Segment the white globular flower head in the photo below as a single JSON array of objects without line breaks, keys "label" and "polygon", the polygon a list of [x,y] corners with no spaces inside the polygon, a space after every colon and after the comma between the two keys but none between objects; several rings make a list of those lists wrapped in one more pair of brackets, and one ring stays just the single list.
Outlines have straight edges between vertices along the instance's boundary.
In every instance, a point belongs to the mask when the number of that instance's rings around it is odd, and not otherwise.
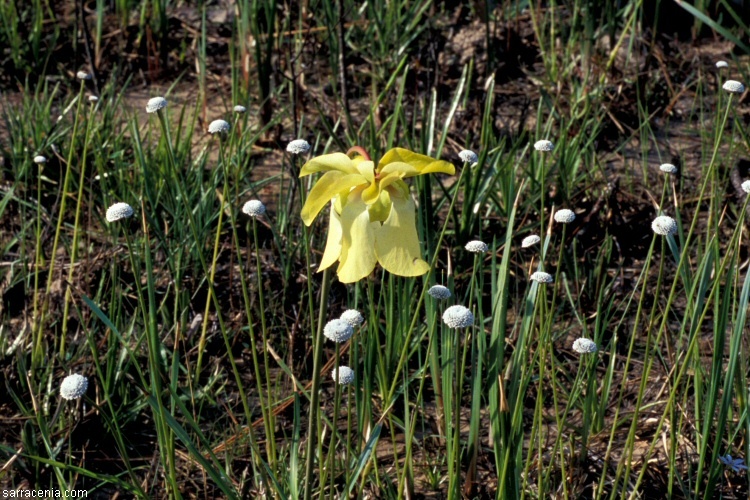
[{"label": "white globular flower head", "polygon": [[452,295],[449,289],[442,285],[434,285],[429,289],[427,293],[432,297],[439,300],[444,300],[450,298]]},{"label": "white globular flower head", "polygon": [[727,80],[723,85],[723,89],[728,92],[733,93],[742,94],[745,90],[745,86],[741,83],[737,81],[733,80]]},{"label": "white globular flower head", "polygon": [[343,365],[333,369],[331,375],[334,381],[342,385],[349,385],[354,381],[355,375],[354,371],[349,367]]},{"label": "white globular flower head", "polygon": [[554,217],[555,221],[566,224],[574,221],[576,217],[575,213],[571,210],[567,209],[562,209],[555,212]]},{"label": "white globular flower head", "polygon": [[92,78],[93,77],[89,74],[83,71],[78,71],[76,75],[77,78],[81,80],[91,80]]},{"label": "white globular flower head", "polygon": [[99,99],[98,96],[92,95],[91,94],[88,98],[89,102],[93,103],[97,103]]},{"label": "white globular flower head", "polygon": [[325,337],[337,343],[341,343],[346,341],[354,335],[354,331],[351,325],[345,319],[334,319],[327,323],[324,328],[324,332]]},{"label": "white globular flower head", "polygon": [[41,155],[38,155],[34,157],[33,161],[37,164],[45,164],[47,161],[46,157],[45,157]]},{"label": "white globular flower head", "polygon": [[475,240],[468,242],[465,246],[466,250],[472,253],[484,253],[488,251],[488,245],[480,240]]},{"label": "white globular flower head", "polygon": [[657,217],[653,220],[651,225],[652,229],[656,234],[664,236],[671,235],[677,233],[677,226],[676,221],[672,218],[666,215],[662,215]]},{"label": "white globular flower head", "polygon": [[354,309],[348,309],[341,314],[340,318],[348,323],[353,329],[360,326],[364,323],[364,318],[360,312]]},{"label": "white globular flower head", "polygon": [[131,217],[134,213],[133,208],[129,204],[122,202],[118,202],[109,207],[106,212],[106,220],[109,222],[114,222]]},{"label": "white globular flower head", "polygon": [[88,386],[88,382],[87,378],[79,374],[73,374],[64,378],[60,386],[60,395],[65,399],[70,400],[77,399],[84,395]]},{"label": "white globular flower head", "polygon": [[462,150],[458,155],[461,160],[466,163],[472,165],[478,162],[478,155],[474,152],[470,150]]},{"label": "white globular flower head", "polygon": [[230,128],[230,124],[226,121],[222,119],[217,119],[210,123],[208,128],[208,132],[212,134],[225,134],[229,132]]},{"label": "white globular flower head", "polygon": [[541,238],[537,235],[533,234],[535,235],[530,235],[526,237],[522,240],[521,247],[523,248],[527,248],[532,246],[540,242]]},{"label": "white globular flower head", "polygon": [[542,152],[548,152],[553,150],[554,149],[554,145],[551,141],[547,140],[538,140],[534,145],[535,150]]},{"label": "white globular flower head", "polygon": [[242,212],[252,217],[257,217],[264,214],[266,211],[266,207],[261,201],[257,200],[249,200],[243,205]]},{"label": "white globular flower head", "polygon": [[746,193],[750,194],[750,180],[745,180],[741,185],[742,190]]},{"label": "white globular flower head", "polygon": [[595,342],[590,339],[584,338],[579,338],[574,341],[572,346],[573,350],[580,354],[594,353],[598,351],[598,348]]},{"label": "white globular flower head", "polygon": [[442,318],[444,323],[451,328],[466,328],[472,326],[474,323],[474,315],[469,309],[461,305],[454,305],[447,308],[444,312]]},{"label": "white globular flower head", "polygon": [[163,97],[153,97],[147,102],[146,109],[147,113],[154,113],[158,111],[167,107],[167,100]]},{"label": "white globular flower head", "polygon": [[289,142],[286,148],[286,151],[292,154],[297,155],[303,154],[309,151],[311,146],[306,140],[302,139],[296,139],[290,142]]},{"label": "white globular flower head", "polygon": [[718,70],[719,69],[728,68],[729,66],[729,65],[726,61],[722,60],[715,62],[715,65]]},{"label": "white globular flower head", "polygon": [[669,174],[675,174],[678,172],[678,168],[674,165],[672,164],[667,163],[660,165],[659,169],[663,172]]},{"label": "white globular flower head", "polygon": [[245,106],[239,105],[235,105],[233,109],[234,112],[238,114],[242,114],[246,112],[247,110]]},{"label": "white globular flower head", "polygon": [[551,283],[555,280],[552,275],[545,272],[539,271],[533,273],[530,277],[531,280],[542,284],[546,284]]}]

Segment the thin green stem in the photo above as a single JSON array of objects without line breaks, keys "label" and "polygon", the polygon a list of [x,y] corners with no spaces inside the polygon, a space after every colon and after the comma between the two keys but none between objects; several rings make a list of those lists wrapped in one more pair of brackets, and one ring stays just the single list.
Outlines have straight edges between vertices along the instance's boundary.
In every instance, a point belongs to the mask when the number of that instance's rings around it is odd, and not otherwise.
[{"label": "thin green stem", "polygon": [[330,268],[324,269],[320,293],[318,322],[313,341],[313,377],[311,391],[311,399],[308,417],[308,436],[305,475],[305,487],[304,500],[311,500],[314,483],[313,478],[316,439],[320,398],[319,389],[321,380],[322,360],[323,330],[327,313],[327,303],[330,290]]},{"label": "thin green stem", "polygon": [[34,344],[32,360],[32,370],[36,369],[42,361],[42,355],[41,346],[45,324],[45,318],[49,302],[50,292],[54,279],[55,273],[54,273],[57,256],[57,250],[62,231],[62,227],[65,216],[67,193],[72,175],[72,168],[75,149],[75,141],[77,137],[79,122],[83,100],[82,96],[85,88],[85,83],[82,79],[77,98],[77,105],[73,129],[70,141],[70,145],[66,162],[66,170],[60,198],[60,207],[58,213],[56,228],[50,257],[50,261],[45,292],[45,296],[39,316],[36,320],[37,333]]}]

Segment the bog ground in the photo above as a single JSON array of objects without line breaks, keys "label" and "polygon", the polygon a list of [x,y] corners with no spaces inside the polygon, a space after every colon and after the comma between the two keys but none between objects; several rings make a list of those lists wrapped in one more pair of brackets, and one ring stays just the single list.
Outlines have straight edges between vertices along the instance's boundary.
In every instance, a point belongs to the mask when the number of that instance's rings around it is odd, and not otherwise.
[{"label": "bog ground", "polygon": [[283,499],[748,498],[750,340],[748,336],[750,193],[750,8],[746,2],[451,1],[99,0],[0,0],[0,408],[0,486],[8,497],[55,495],[95,498],[264,498]]}]

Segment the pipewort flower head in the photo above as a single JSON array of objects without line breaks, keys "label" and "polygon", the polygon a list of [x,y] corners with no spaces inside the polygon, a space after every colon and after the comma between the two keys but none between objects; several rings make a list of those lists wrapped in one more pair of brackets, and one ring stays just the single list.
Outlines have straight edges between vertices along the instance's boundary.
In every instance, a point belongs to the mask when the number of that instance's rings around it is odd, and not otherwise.
[{"label": "pipewort flower head", "polygon": [[651,226],[653,231],[658,235],[665,236],[675,234],[677,233],[677,226],[676,221],[672,218],[666,215],[662,215],[655,218],[652,222]]},{"label": "pipewort flower head", "polygon": [[595,342],[587,338],[579,338],[574,341],[572,346],[573,350],[580,354],[594,353],[598,351],[598,348]]},{"label": "pipewort flower head", "polygon": [[34,157],[33,161],[37,164],[45,164],[47,161],[46,157],[45,157],[41,155],[38,155]]},{"label": "pipewort flower head", "polygon": [[146,109],[147,113],[154,113],[158,111],[167,107],[167,100],[163,97],[153,97],[147,102]]},{"label": "pipewort flower head", "polygon": [[266,207],[261,201],[257,200],[249,200],[243,205],[242,212],[252,217],[258,217],[266,212]]},{"label": "pipewort flower head", "polygon": [[715,65],[718,70],[719,69],[728,68],[729,66],[729,65],[726,61],[722,60],[715,62]]},{"label": "pipewort flower head", "polygon": [[472,166],[478,162],[478,155],[474,152],[470,150],[462,150],[458,155],[461,160],[466,163],[470,164]]},{"label": "pipewort flower head", "polygon": [[449,289],[442,285],[434,285],[429,289],[427,293],[432,297],[438,300],[444,300],[450,298],[452,295]]},{"label": "pipewort flower head", "polygon": [[744,92],[745,86],[741,83],[737,81],[733,80],[727,80],[723,85],[723,89],[728,92],[733,93],[740,94]]},{"label": "pipewort flower head", "polygon": [[310,144],[306,140],[302,139],[296,139],[290,142],[289,142],[285,150],[291,154],[298,155],[306,153],[310,150]]},{"label": "pipewort flower head", "polygon": [[451,328],[466,328],[472,326],[474,322],[474,315],[469,309],[461,305],[454,305],[447,308],[444,312],[442,318],[444,323]]},{"label": "pipewort flower head", "polygon": [[353,328],[359,327],[363,324],[364,320],[362,314],[358,311],[354,309],[348,309],[341,314],[340,318],[348,323]]},{"label": "pipewort flower head", "polygon": [[567,209],[562,209],[555,212],[554,217],[555,221],[566,224],[574,221],[576,217],[575,213],[571,210]]},{"label": "pipewort flower head", "polygon": [[554,149],[554,145],[551,141],[547,140],[540,140],[536,142],[535,142],[534,146],[535,150],[542,152],[548,152],[553,150]]},{"label": "pipewort flower head", "polygon": [[217,119],[210,123],[208,128],[208,132],[212,134],[225,134],[229,132],[230,128],[230,124],[226,121],[222,119]]},{"label": "pipewort flower head", "polygon": [[545,272],[539,271],[533,273],[530,277],[531,280],[541,284],[547,284],[551,283],[555,280],[552,275]]},{"label": "pipewort flower head", "polygon": [[354,371],[349,367],[343,365],[333,369],[331,374],[334,381],[342,385],[349,385],[354,381],[355,375]]},{"label": "pipewort flower head", "polygon": [[69,400],[77,399],[84,395],[88,386],[88,382],[87,378],[79,374],[73,374],[64,378],[60,386],[60,394],[64,399]]},{"label": "pipewort flower head", "polygon": [[468,242],[465,246],[466,250],[472,253],[484,253],[488,251],[488,245],[480,240],[475,240]]},{"label": "pipewort flower head", "polygon": [[521,247],[523,248],[527,248],[532,246],[540,242],[541,238],[537,235],[533,234],[535,235],[530,235],[526,237],[522,240]]},{"label": "pipewort flower head", "polygon": [[351,325],[345,319],[334,319],[327,323],[324,328],[324,332],[325,337],[337,343],[341,343],[344,342],[353,336],[354,331]]},{"label": "pipewort flower head", "polygon": [[89,74],[83,71],[78,71],[76,75],[77,78],[81,80],[87,81],[92,79],[92,75]]},{"label": "pipewort flower head", "polygon": [[242,114],[246,112],[247,110],[245,106],[239,105],[235,105],[233,109],[234,112],[238,114]]},{"label": "pipewort flower head", "polygon": [[109,207],[106,212],[106,220],[109,222],[114,222],[131,217],[134,213],[133,208],[129,204],[122,202],[118,202]]},{"label": "pipewort flower head", "polygon": [[672,164],[666,163],[661,165],[660,165],[659,169],[663,172],[669,174],[676,174],[678,171],[677,167]]},{"label": "pipewort flower head", "polygon": [[750,194],[750,180],[745,180],[741,185],[742,190],[746,193]]}]

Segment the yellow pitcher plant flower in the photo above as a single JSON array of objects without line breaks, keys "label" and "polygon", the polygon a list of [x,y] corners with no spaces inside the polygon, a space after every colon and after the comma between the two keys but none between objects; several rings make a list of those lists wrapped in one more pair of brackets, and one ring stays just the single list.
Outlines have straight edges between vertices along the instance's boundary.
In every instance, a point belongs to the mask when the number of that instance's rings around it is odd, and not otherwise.
[{"label": "yellow pitcher plant flower", "polygon": [[378,263],[389,272],[402,276],[419,276],[429,271],[429,264],[422,259],[415,218],[416,207],[404,178],[431,173],[455,174],[455,168],[452,164],[400,148],[390,149],[376,165],[362,147],[352,147],[347,154],[334,153],[312,158],[301,168],[300,177],[319,172],[325,172],[312,188],[301,212],[302,221],[309,227],[321,210],[330,202],[330,219],[326,247],[318,271],[324,270],[339,260],[337,272],[340,281],[346,283],[355,282],[368,276]]}]

